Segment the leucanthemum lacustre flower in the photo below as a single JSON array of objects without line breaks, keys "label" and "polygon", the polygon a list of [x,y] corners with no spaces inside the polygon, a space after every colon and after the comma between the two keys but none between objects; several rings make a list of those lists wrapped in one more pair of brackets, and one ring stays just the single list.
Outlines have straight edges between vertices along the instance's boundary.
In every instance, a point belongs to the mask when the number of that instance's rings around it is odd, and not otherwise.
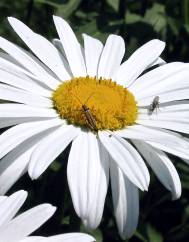
[{"label": "leucanthemum lacustre flower", "polygon": [[22,213],[15,217],[15,216],[25,201],[27,197],[27,192],[22,190],[16,192],[10,196],[0,196],[0,242],[60,242],[92,242],[96,240],[93,237],[89,235],[81,233],[75,233],[61,234],[53,236],[48,237],[36,236],[28,236],[32,233],[47,221],[55,212],[56,208],[49,204],[42,204],[32,208]]},{"label": "leucanthemum lacustre flower", "polygon": [[[164,186],[171,191],[173,199],[179,198],[181,193],[180,179],[174,166],[166,153],[170,153],[187,161],[189,157],[189,144],[187,139],[182,136],[177,132],[189,133],[189,102],[185,100],[189,95],[189,65],[177,62],[166,64],[142,74],[147,69],[157,64],[162,64],[163,60],[159,57],[165,46],[163,42],[156,39],[148,42],[133,53],[130,58],[121,64],[125,51],[125,44],[123,39],[116,35],[110,35],[104,45],[98,40],[83,33],[84,47],[80,44],[68,23],[60,17],[54,17],[54,21],[60,39],[55,39],[53,44],[43,37],[35,33],[20,21],[14,18],[9,18],[9,22],[15,31],[34,54],[32,54],[1,37],[0,42],[0,47],[3,51],[0,58],[0,98],[6,102],[0,104],[0,128],[13,126],[0,135],[0,190],[1,194],[5,193],[18,178],[28,171],[31,179],[37,179],[68,145],[72,143],[67,166],[67,178],[75,210],[77,214],[88,228],[93,229],[97,227],[101,221],[105,199],[110,178],[113,199],[114,211],[120,235],[124,238],[132,235],[137,225],[139,210],[139,193],[138,188],[143,191],[148,189],[150,178],[148,170],[144,162],[143,157]],[[153,101],[157,95],[160,103],[159,111]]]}]

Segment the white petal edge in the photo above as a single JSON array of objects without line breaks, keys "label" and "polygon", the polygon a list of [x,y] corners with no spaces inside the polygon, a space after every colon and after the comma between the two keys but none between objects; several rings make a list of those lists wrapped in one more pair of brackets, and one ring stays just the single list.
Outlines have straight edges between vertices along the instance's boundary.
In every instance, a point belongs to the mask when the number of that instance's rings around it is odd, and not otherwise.
[{"label": "white petal edge", "polygon": [[166,62],[160,57],[158,57],[155,61],[148,66],[148,68],[155,67],[153,66],[159,65],[160,66],[166,64]]},{"label": "white petal edge", "polygon": [[38,64],[32,56],[25,51],[23,50],[19,47],[5,39],[1,37],[0,38],[0,48],[2,49],[14,58],[23,66],[28,70],[35,75],[35,78],[51,88],[54,89],[60,84],[60,82],[46,72],[44,68],[40,67],[42,66]]},{"label": "white petal edge", "polygon": [[111,156],[115,161],[122,171],[127,177],[130,181],[142,190],[147,190],[148,188],[150,178],[149,173],[145,164],[141,157],[135,149],[125,140],[118,136],[115,137],[115,134],[112,134],[108,132],[102,131],[100,132],[99,133],[99,138],[100,140]]},{"label": "white petal edge", "polygon": [[86,34],[83,34],[84,42],[84,46],[85,58],[87,73],[90,77],[94,77],[97,76],[98,65],[99,63],[100,58],[103,48],[103,44],[98,40]]},{"label": "white petal edge", "polygon": [[[177,146],[167,145],[169,144],[162,144],[154,142],[148,142],[147,140],[146,144],[147,143],[154,147],[155,148],[166,152],[179,157],[183,159],[189,159],[189,150],[185,148]],[[189,145],[189,142],[188,143]]]},{"label": "white petal edge", "polygon": [[131,183],[126,177],[121,170],[115,163],[112,159],[110,162],[110,170],[111,184],[113,200],[114,210],[116,221],[118,227],[119,233],[122,238],[123,239],[130,238],[134,233],[136,229],[138,223],[139,209],[139,192],[136,186]]},{"label": "white petal edge", "polygon": [[[38,145],[41,141],[41,140],[49,135],[52,131],[52,129],[50,129],[42,132],[36,135],[35,135],[23,142],[5,156],[1,159],[0,166],[0,194],[5,194],[18,179],[27,172],[28,168],[28,165],[30,161],[31,155],[33,151]],[[57,128],[53,128],[54,131]]]},{"label": "white petal edge", "polygon": [[45,97],[40,96],[30,92],[13,87],[10,86],[5,84],[0,84],[0,99],[3,100],[9,101],[26,104],[32,106],[47,108],[49,108],[53,107],[53,104],[51,100]]},{"label": "white petal edge", "polygon": [[20,124],[9,129],[0,135],[0,158],[1,158],[13,149],[24,141],[33,136],[43,131],[47,130],[51,128],[60,126],[63,123],[62,120],[58,119],[52,119],[54,120],[42,121],[27,123]]},{"label": "white petal edge", "polygon": [[88,218],[83,221],[85,225],[88,229],[96,229],[100,223],[101,221],[104,207],[105,199],[107,192],[109,180],[109,155],[105,149],[101,144],[94,134],[90,134],[89,142],[89,151],[91,158],[89,159],[89,163],[88,168],[89,166],[88,177]]},{"label": "white petal edge", "polygon": [[10,85],[22,89],[20,90],[25,90],[31,92],[29,93],[34,93],[39,95],[41,96],[50,97],[52,96],[52,92],[46,88],[41,85],[43,84],[39,82],[32,78],[31,78],[24,73],[20,72],[19,68],[18,66],[18,71],[16,68],[17,66],[7,61],[0,58],[0,82],[5,83]]},{"label": "white petal edge", "polygon": [[160,181],[172,194],[172,198],[173,200],[178,199],[181,195],[181,184],[179,176],[173,164],[166,154],[164,152],[153,147],[144,142],[138,141],[134,140],[136,141],[132,141],[133,143],[151,167],[154,172]]},{"label": "white petal edge", "polygon": [[88,178],[89,163],[90,159],[93,159],[89,152],[89,143],[88,132],[83,131],[78,135],[76,139],[72,142],[72,146],[70,152],[68,160],[67,171],[67,175],[68,183],[73,203],[74,207],[74,208],[78,216],[84,220],[88,217],[88,190]]},{"label": "white petal edge", "polygon": [[0,207],[0,228],[4,225],[8,223],[15,215],[21,207],[25,201],[27,197],[27,192],[23,190],[21,190],[12,194],[11,196],[7,197],[1,202]]},{"label": "white petal edge", "polygon": [[37,229],[53,215],[56,209],[56,208],[49,204],[43,204],[35,207],[21,214],[15,218],[11,221],[0,228],[1,239],[0,241],[12,242],[13,241],[19,241],[27,236]]},{"label": "white petal edge", "polygon": [[[37,179],[47,168],[54,160],[59,154],[63,152],[63,151],[71,142],[78,134],[80,131],[80,129],[75,127],[71,125],[63,125],[47,136],[40,142],[32,153],[28,169],[29,174],[32,179]],[[50,149],[48,148],[51,147]]]},{"label": "white petal edge", "polygon": [[189,148],[188,146],[188,142],[186,142],[180,134],[162,129],[158,128],[149,127],[141,125],[135,125],[128,127],[125,129],[116,131],[113,133],[117,134],[122,137],[129,139],[134,139],[144,141],[154,141],[158,143],[165,144],[180,146],[184,148]]},{"label": "white petal edge", "polygon": [[53,16],[54,22],[59,36],[66,54],[67,59],[69,63],[72,74],[76,77],[82,76],[86,76],[86,68],[83,56],[81,50],[80,45],[73,31],[69,25],[65,20],[60,17],[56,16]]},{"label": "white petal edge", "polygon": [[137,119],[136,122],[137,123],[141,125],[147,126],[150,127],[154,127],[171,130],[181,132],[188,134],[189,134],[189,126],[187,122],[182,121],[182,119],[174,120],[173,118],[173,120],[166,118],[157,120],[144,119]]},{"label": "white petal edge", "polygon": [[134,94],[136,96],[142,92],[145,92],[145,90],[149,90],[154,84],[162,82],[163,84],[164,82],[164,80],[170,77],[175,75],[175,74],[187,69],[189,65],[181,62],[171,62],[173,63],[168,63],[159,67],[156,68],[139,77],[129,88]]},{"label": "white petal edge", "polygon": [[17,19],[13,17],[9,17],[8,20],[10,24],[13,28],[14,30],[25,43],[34,53],[40,60],[44,63],[62,80],[67,80],[71,79],[65,68],[61,59],[60,55],[58,51],[51,42],[50,43],[47,39],[40,35],[35,33],[28,27],[23,23]]},{"label": "white petal edge", "polygon": [[54,118],[58,117],[58,115],[54,109],[43,108],[33,107],[28,105],[22,104],[16,104],[2,103],[4,104],[0,104],[0,118],[9,118],[7,117],[14,118],[26,118],[26,117],[30,118],[34,117],[41,118],[39,117],[50,118]]},{"label": "white petal edge", "polygon": [[100,78],[100,77],[108,79],[113,78],[114,74],[117,70],[119,67],[124,55],[125,51],[125,45],[124,41],[122,37],[117,35],[110,35],[107,39],[100,58],[98,70],[98,78]]},{"label": "white petal edge", "polygon": [[52,118],[48,118],[32,117],[26,117],[16,118],[12,117],[14,118],[9,117],[5,118],[7,117],[3,117],[1,118],[0,116],[0,128],[3,128],[16,125],[21,123],[25,123],[30,122],[48,120]]},{"label": "white petal edge", "polygon": [[159,57],[165,47],[165,43],[159,40],[155,39],[148,42],[134,52],[129,59],[122,64],[118,70],[115,76],[115,80],[120,84],[124,85],[125,86],[130,86],[143,71]]},{"label": "white petal edge", "polygon": [[47,238],[47,242],[92,242],[96,241],[93,237],[87,234],[81,233],[66,233],[68,234],[58,235],[52,236]]}]

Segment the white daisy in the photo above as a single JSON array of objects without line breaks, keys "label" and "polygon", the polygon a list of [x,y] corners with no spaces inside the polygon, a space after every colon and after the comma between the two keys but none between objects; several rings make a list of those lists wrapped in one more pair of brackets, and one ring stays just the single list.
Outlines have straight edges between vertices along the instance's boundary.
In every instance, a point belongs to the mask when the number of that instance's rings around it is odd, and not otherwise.
[{"label": "white daisy", "polygon": [[27,236],[32,233],[48,220],[55,212],[56,208],[49,204],[42,204],[35,207],[22,213],[15,217],[16,214],[21,207],[25,201],[27,197],[27,192],[22,190],[16,192],[10,196],[0,196],[0,242],[32,242],[36,241],[39,242],[43,241],[54,242],[91,242],[96,240],[93,237],[86,234],[78,233],[61,234],[59,235],[49,237]]},{"label": "white daisy", "polygon": [[[141,75],[144,70],[158,63],[164,63],[159,57],[165,46],[163,42],[159,40],[150,41],[137,50],[130,58],[121,64],[125,51],[124,41],[120,36],[114,35],[109,36],[104,46],[99,40],[84,34],[84,48],[80,45],[68,23],[59,17],[54,17],[55,25],[61,40],[54,40],[54,45],[43,37],[35,33],[16,18],[8,18],[11,26],[35,55],[35,56],[1,37],[0,42],[0,47],[5,53],[1,53],[0,62],[0,98],[14,103],[0,103],[0,128],[12,126],[0,136],[0,192],[5,193],[19,177],[27,171],[32,179],[37,179],[66,147],[72,142],[67,169],[67,176],[75,211],[89,229],[94,229],[100,224],[110,176],[115,215],[120,235],[124,238],[132,235],[137,225],[139,209],[138,188],[143,191],[148,189],[150,179],[148,170],[142,158],[143,156],[164,186],[172,192],[173,199],[179,198],[181,193],[181,186],[179,177],[175,168],[165,152],[170,153],[186,160],[189,156],[189,142],[175,131],[189,133],[188,117],[189,113],[189,101],[181,101],[188,98],[189,92],[189,64],[175,62],[163,65],[145,74]],[[155,111],[157,105],[153,101],[157,95],[160,103],[160,110]]]}]

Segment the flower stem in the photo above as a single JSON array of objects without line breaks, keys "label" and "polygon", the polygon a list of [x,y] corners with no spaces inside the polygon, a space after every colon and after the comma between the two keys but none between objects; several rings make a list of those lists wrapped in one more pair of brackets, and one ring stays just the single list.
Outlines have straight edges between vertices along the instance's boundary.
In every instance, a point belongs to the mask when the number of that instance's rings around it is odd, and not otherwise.
[{"label": "flower stem", "polygon": [[189,24],[189,0],[183,0],[182,9],[183,18],[184,24]]}]

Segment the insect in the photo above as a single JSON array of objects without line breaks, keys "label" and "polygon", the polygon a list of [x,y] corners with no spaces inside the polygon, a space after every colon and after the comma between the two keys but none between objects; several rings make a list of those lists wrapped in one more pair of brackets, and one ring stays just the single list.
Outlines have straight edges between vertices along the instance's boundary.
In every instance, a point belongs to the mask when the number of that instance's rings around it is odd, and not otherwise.
[{"label": "insect", "polygon": [[98,131],[96,124],[96,121],[89,108],[86,104],[90,98],[91,98],[94,93],[92,93],[83,104],[79,98],[73,94],[76,98],[81,104],[82,106],[82,110],[84,114],[89,127],[96,132]]},{"label": "insect", "polygon": [[148,110],[148,115],[152,115],[152,114],[154,111],[155,109],[157,114],[157,111],[158,107],[159,109],[159,103],[160,105],[159,98],[160,100],[159,96],[155,96],[151,104],[149,105]]}]

